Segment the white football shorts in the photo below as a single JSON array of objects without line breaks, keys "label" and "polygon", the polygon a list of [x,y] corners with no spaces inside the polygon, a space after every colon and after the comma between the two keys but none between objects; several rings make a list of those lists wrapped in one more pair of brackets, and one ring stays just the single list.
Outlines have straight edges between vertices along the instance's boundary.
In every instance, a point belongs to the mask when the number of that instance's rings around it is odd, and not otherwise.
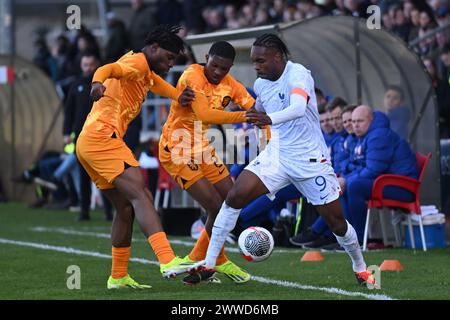
[{"label": "white football shorts", "polygon": [[268,197],[273,200],[277,192],[281,189],[290,184],[294,184],[304,197],[313,205],[323,205],[334,201],[339,198],[341,188],[329,160],[323,159],[299,159],[294,161],[279,156],[270,150],[270,148],[266,148],[252,161],[244,169],[254,173],[262,181],[269,191]]}]

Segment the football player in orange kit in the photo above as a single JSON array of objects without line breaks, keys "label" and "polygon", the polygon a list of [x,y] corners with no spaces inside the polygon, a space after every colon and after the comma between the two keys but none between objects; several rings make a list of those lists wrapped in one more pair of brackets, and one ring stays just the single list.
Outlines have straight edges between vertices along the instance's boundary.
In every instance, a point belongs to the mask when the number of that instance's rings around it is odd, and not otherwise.
[{"label": "football player in orange kit", "polygon": [[[232,45],[224,41],[220,41],[213,44],[206,56],[206,65],[193,64],[186,69],[178,81],[177,88],[180,92],[189,86],[195,91],[195,100],[190,107],[181,106],[178,102],[173,101],[170,109],[170,113],[162,131],[159,146],[159,158],[162,165],[181,187],[189,193],[208,213],[205,228],[192,251],[183,259],[187,263],[202,261],[205,257],[214,220],[221,206],[233,184],[227,168],[219,158],[206,136],[206,132],[211,124],[228,124],[246,122],[245,111],[231,112],[223,110],[231,101],[245,109],[249,109],[256,103],[244,86],[228,74],[233,64],[235,56],[235,50]],[[217,261],[217,271],[224,274],[237,283],[247,282],[250,278],[249,274],[227,259],[222,248],[221,253]]]},{"label": "football player in orange kit", "polygon": [[142,103],[149,91],[173,99],[183,105],[191,103],[196,95],[187,87],[182,93],[159,77],[172,67],[177,56],[183,49],[183,40],[175,34],[179,31],[179,27],[158,26],[147,35],[144,48],[139,52],[131,51],[123,56],[116,62],[102,66],[95,72],[92,82],[91,96],[95,102],[80,134],[76,148],[76,152],[79,160],[99,189],[103,191],[115,207],[117,212],[112,223],[112,271],[107,283],[108,290],[127,287],[143,289],[151,286],[137,284],[128,274],[128,263],[130,255],[133,224],[135,216],[141,229],[151,246],[160,263],[160,270],[164,277],[171,277],[177,274],[189,271],[189,266],[183,263],[183,260],[175,255],[162,228],[159,217],[153,205],[153,197],[145,185],[138,162],[123,140],[128,125],[140,112]]}]

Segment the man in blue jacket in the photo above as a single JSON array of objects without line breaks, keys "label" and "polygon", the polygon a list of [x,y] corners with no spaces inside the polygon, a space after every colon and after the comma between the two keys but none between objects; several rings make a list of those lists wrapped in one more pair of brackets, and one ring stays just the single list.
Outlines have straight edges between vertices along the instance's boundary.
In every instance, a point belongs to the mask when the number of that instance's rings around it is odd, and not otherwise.
[{"label": "man in blue jacket", "polygon": [[[352,121],[354,133],[358,139],[354,150],[353,159],[349,165],[350,169],[349,173],[340,177],[339,182],[344,193],[341,202],[344,206],[345,215],[354,226],[357,233],[359,242],[362,243],[366,218],[367,208],[366,201],[371,198],[373,184],[376,178],[382,174],[394,174],[406,176],[417,179],[419,174],[419,170],[416,158],[406,141],[400,138],[390,127],[389,119],[383,112],[374,112],[369,106],[361,105],[352,112]],[[401,201],[413,201],[414,195],[405,189],[394,187],[386,187],[383,193],[385,197]]]}]

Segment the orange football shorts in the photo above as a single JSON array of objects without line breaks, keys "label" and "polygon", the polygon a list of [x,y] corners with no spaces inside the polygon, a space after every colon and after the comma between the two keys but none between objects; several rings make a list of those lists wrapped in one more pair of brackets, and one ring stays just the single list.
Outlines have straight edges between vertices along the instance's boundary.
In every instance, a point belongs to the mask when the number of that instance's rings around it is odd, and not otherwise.
[{"label": "orange football shorts", "polygon": [[126,166],[139,167],[139,163],[130,149],[126,145],[123,139],[105,136],[94,136],[82,133],[78,138],[76,145],[76,155],[82,165],[96,185],[100,189],[110,189],[114,188],[113,181],[118,176],[125,170]]}]

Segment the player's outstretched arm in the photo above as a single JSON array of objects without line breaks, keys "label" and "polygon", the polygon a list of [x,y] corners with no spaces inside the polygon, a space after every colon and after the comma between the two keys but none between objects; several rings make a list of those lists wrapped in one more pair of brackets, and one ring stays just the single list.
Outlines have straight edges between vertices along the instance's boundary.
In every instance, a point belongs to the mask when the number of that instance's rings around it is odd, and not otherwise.
[{"label": "player's outstretched arm", "polygon": [[98,101],[101,97],[102,98],[106,89],[103,83],[106,79],[110,78],[114,78],[118,79],[118,78],[122,77],[123,73],[122,68],[116,63],[111,63],[98,68],[94,74],[92,82],[92,86],[91,90],[90,95],[94,101]]},{"label": "player's outstretched arm", "polygon": [[205,123],[214,124],[231,124],[235,123],[246,122],[245,111],[236,112],[232,112],[215,109],[211,108],[208,100],[203,93],[197,92],[196,97],[191,106],[198,119]]},{"label": "player's outstretched arm", "polygon": [[181,93],[174,87],[158,75],[154,74],[153,79],[154,81],[154,85],[151,89],[152,92],[164,97],[166,97],[176,101],[183,106],[188,106],[194,101],[195,97],[195,93],[190,87],[186,87]]}]

